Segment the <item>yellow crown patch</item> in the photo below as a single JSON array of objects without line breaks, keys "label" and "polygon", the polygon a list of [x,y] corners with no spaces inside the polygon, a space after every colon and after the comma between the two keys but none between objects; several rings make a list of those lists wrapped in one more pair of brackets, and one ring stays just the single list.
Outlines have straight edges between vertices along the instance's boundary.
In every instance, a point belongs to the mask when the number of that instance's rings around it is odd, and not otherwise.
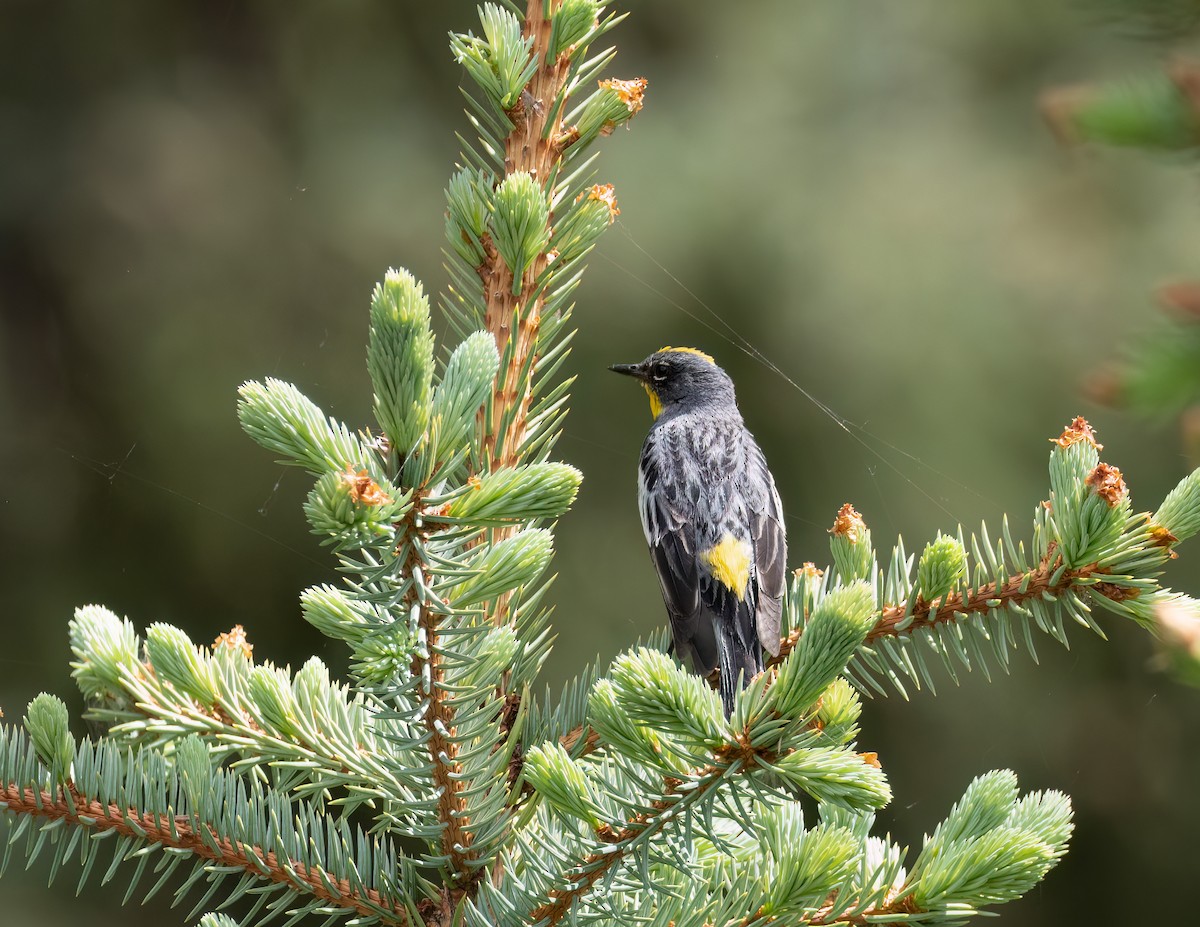
[{"label": "yellow crown patch", "polygon": [[656,353],[686,353],[695,355],[716,366],[715,359],[710,355],[698,349],[690,347],[681,347],[665,346]]}]

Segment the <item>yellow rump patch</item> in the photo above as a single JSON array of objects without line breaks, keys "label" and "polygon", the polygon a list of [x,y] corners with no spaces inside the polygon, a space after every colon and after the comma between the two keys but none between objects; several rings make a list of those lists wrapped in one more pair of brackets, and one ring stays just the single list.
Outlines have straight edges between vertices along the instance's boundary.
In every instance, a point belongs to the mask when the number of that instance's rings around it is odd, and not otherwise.
[{"label": "yellow rump patch", "polygon": [[715,366],[715,361],[712,356],[698,349],[690,347],[679,347],[665,346],[656,353],[665,353],[669,352],[678,353],[686,353],[698,356]]},{"label": "yellow rump patch", "polygon": [[744,600],[750,574],[751,547],[748,541],[737,539],[727,532],[718,543],[700,554],[700,558],[709,568],[714,578],[736,594],[740,600]]},{"label": "yellow rump patch", "polygon": [[663,410],[662,402],[653,390],[649,383],[643,382],[643,386],[649,398],[650,407],[653,419],[657,419]]}]

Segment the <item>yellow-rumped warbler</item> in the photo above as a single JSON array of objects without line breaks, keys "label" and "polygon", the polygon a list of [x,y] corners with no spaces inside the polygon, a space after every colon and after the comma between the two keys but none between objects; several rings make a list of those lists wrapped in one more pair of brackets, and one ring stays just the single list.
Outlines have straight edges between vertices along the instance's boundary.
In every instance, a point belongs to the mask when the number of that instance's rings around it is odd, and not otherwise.
[{"label": "yellow-rumped warbler", "polygon": [[774,655],[779,653],[781,608],[786,569],[786,537],[780,499],[762,453],[742,421],[731,380],[709,355],[695,349],[666,347],[637,364],[615,365],[609,369],[639,379],[648,393],[654,422],[644,442],[639,464],[638,499],[642,525],[660,581],[671,624],[674,651],[680,658],[689,657],[697,674],[708,675],[719,666],[721,699],[726,715],[731,713],[738,688],[763,669],[762,647]]}]

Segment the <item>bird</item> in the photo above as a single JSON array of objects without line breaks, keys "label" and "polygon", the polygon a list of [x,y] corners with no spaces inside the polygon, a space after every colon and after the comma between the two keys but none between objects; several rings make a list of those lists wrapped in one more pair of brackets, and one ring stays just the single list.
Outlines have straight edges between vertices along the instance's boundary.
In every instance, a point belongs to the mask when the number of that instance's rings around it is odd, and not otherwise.
[{"label": "bird", "polygon": [[725,716],[732,714],[737,693],[764,668],[763,650],[778,656],[786,567],[786,529],[779,495],[762,451],[745,425],[737,404],[733,382],[712,356],[695,348],[664,347],[638,363],[611,365],[610,370],[639,380],[649,397],[653,422],[642,446],[638,469],[638,504],[642,526],[660,583],[672,634],[672,650],[681,661],[688,660],[697,674],[708,677],[718,668],[720,697]]}]

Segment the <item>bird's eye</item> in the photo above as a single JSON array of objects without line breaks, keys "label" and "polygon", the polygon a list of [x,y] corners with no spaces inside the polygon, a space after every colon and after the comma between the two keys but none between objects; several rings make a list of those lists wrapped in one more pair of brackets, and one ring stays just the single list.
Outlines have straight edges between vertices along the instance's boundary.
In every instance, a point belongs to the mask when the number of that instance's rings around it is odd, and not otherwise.
[{"label": "bird's eye", "polygon": [[667,378],[667,372],[665,367],[661,365],[657,365],[651,369],[651,377],[654,382],[659,383],[665,382]]}]

